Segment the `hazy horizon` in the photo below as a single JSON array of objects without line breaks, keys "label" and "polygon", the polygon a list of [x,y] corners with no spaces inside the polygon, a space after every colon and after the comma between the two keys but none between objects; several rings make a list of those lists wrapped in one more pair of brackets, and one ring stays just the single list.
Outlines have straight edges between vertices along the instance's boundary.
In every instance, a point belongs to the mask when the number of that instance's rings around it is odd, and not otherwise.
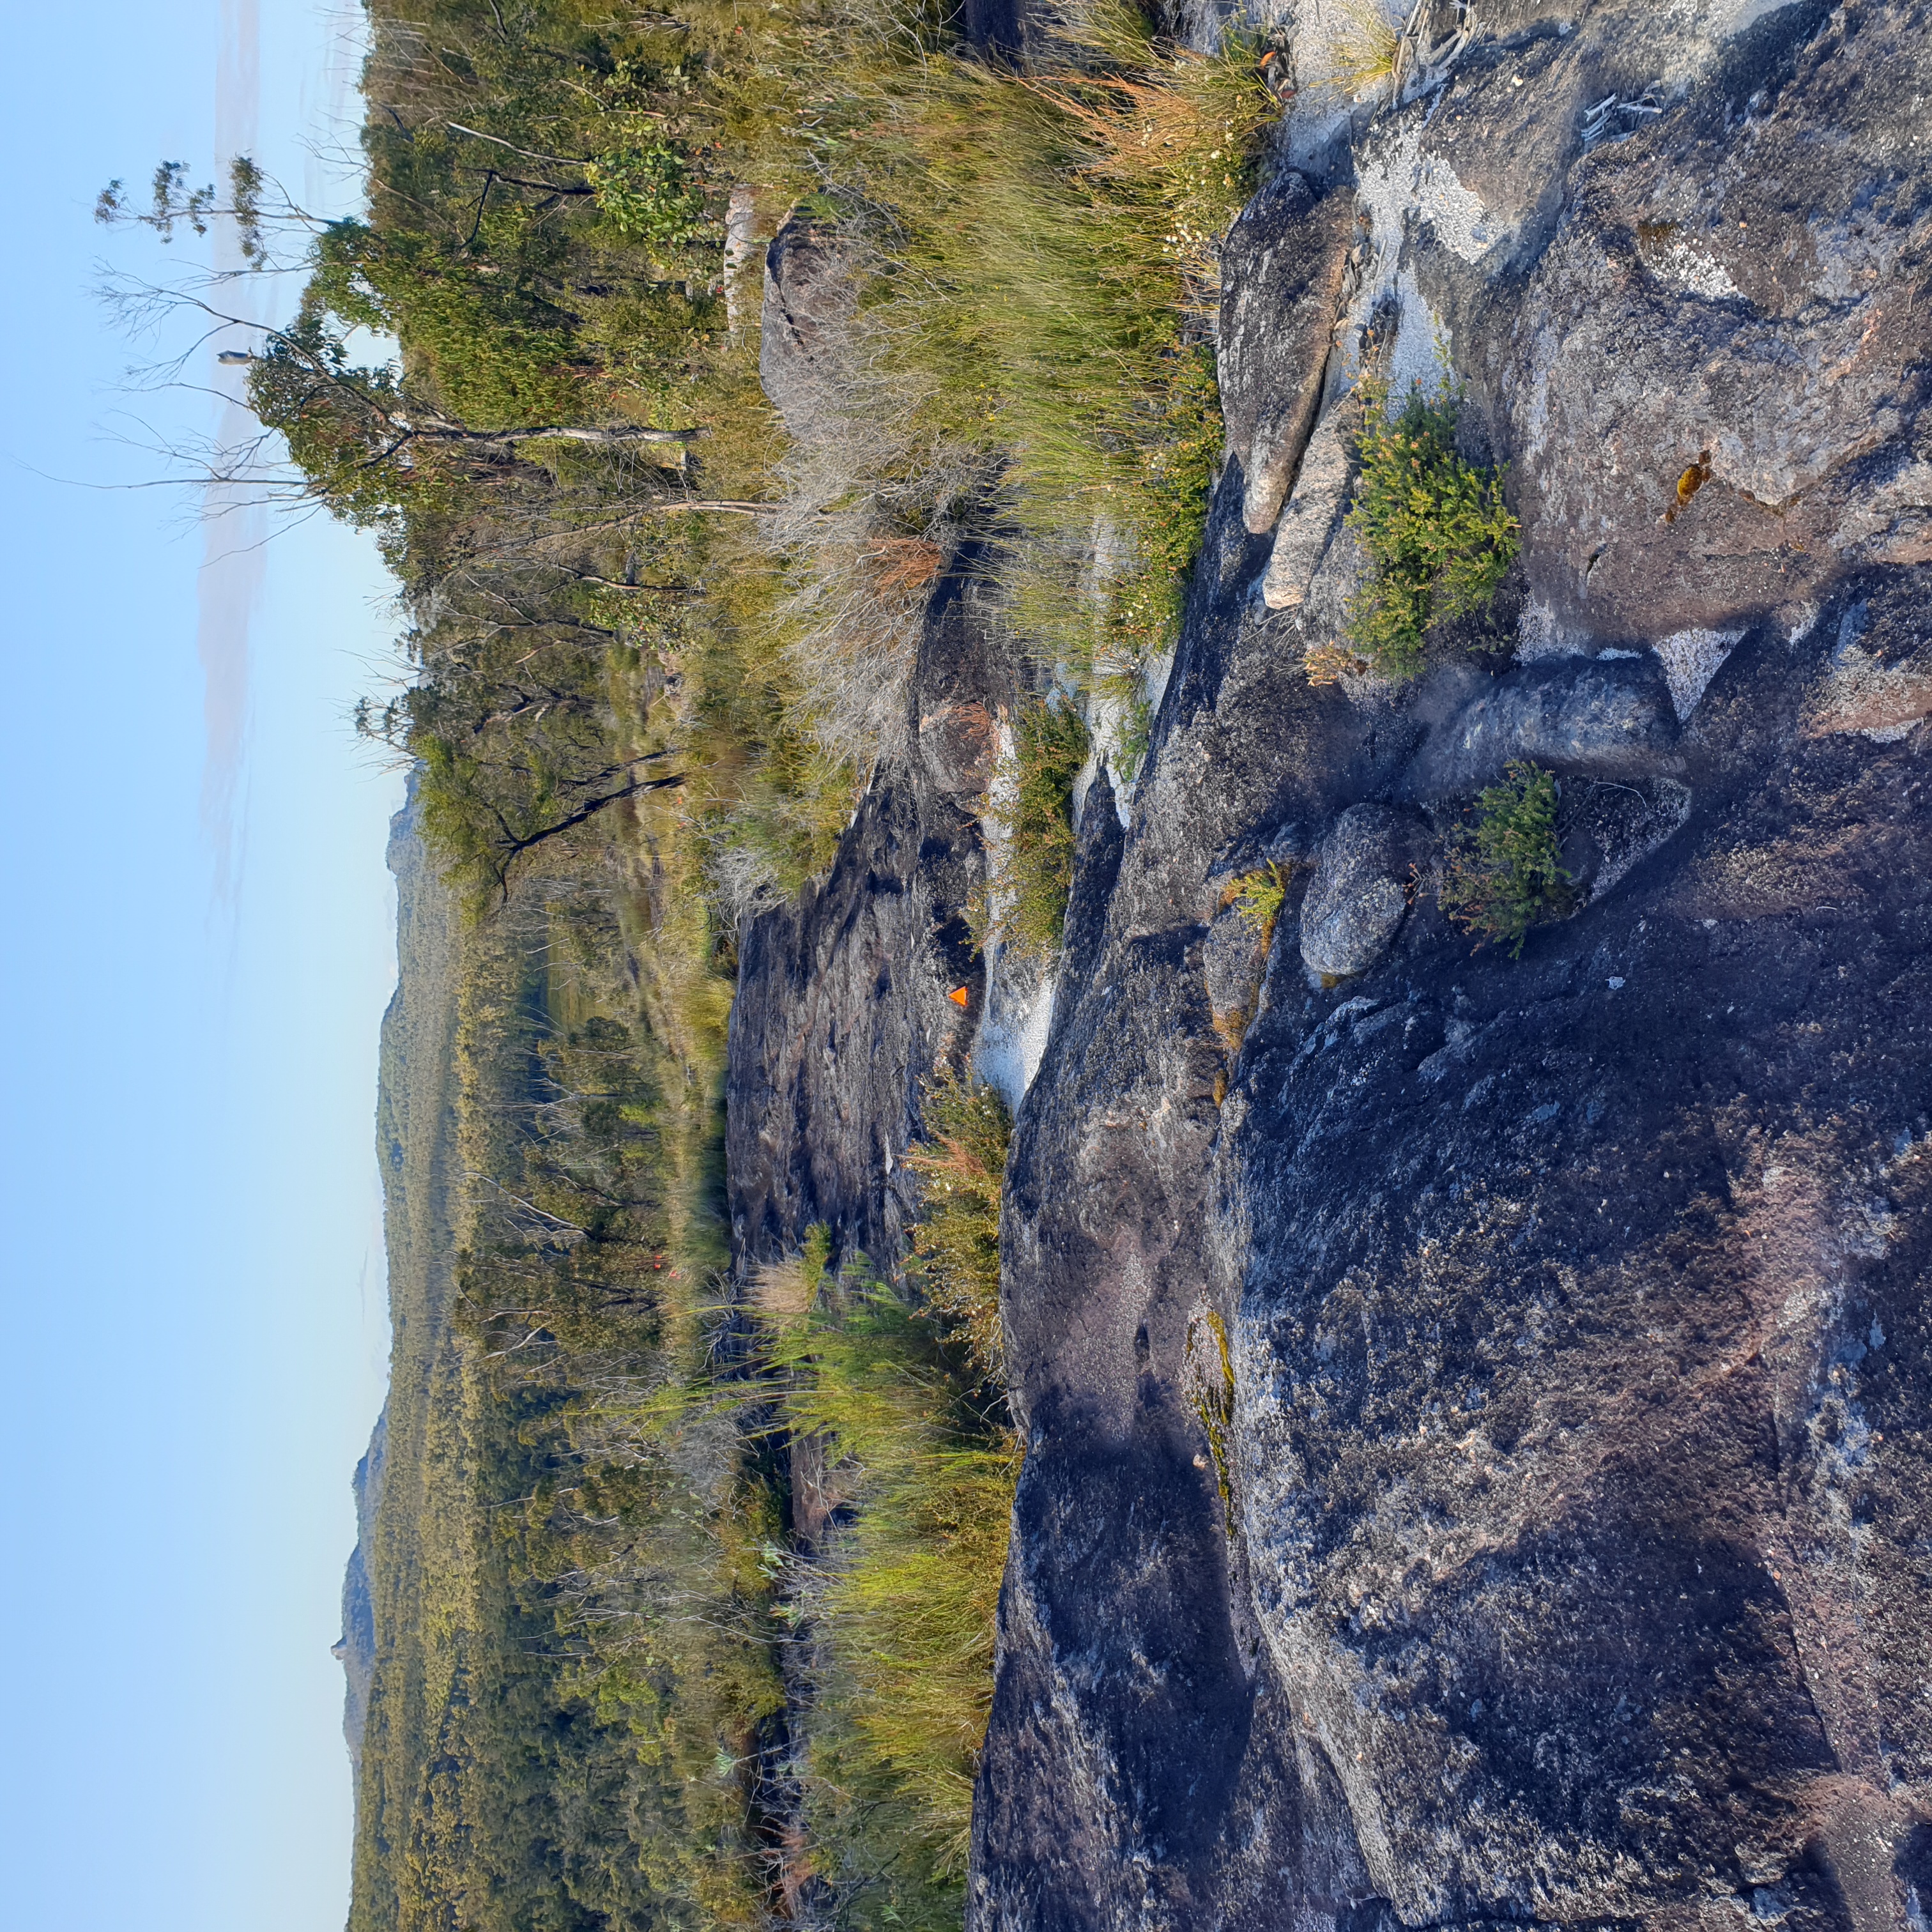
[{"label": "hazy horizon", "polygon": [[[16,20],[16,74],[39,76],[7,129],[16,182],[28,182],[22,274],[4,322],[16,395],[0,442],[14,592],[6,626],[21,724],[8,764],[10,1004],[21,1034],[8,1073],[8,1327],[21,1351],[14,1402],[6,1642],[20,1659],[7,1768],[10,1920],[38,1932],[334,1928],[346,1913],[352,1802],[336,1661],[340,1574],[354,1538],[350,1479],[381,1399],[388,1340],[374,1129],[377,1027],[394,976],[392,892],[382,853],[400,779],[370,764],[348,728],[350,704],[381,680],[394,626],[373,544],[320,518],[289,527],[257,508],[210,520],[191,490],[140,488],[160,472],[140,442],[219,434],[220,404],[207,393],[127,394],[121,371],[155,352],[118,334],[95,292],[100,263],[156,280],[186,271],[213,245],[94,226],[94,195],[116,176],[140,196],[158,160],[182,160],[198,182],[248,149],[308,206],[344,206],[357,188],[328,148],[356,140],[356,7],[260,8],[256,0],[200,0],[169,14],[110,5],[82,90],[52,83],[71,70],[71,26],[44,13]],[[212,349],[197,352],[185,380],[213,383]],[[292,298],[287,284],[246,291],[268,304]]]}]

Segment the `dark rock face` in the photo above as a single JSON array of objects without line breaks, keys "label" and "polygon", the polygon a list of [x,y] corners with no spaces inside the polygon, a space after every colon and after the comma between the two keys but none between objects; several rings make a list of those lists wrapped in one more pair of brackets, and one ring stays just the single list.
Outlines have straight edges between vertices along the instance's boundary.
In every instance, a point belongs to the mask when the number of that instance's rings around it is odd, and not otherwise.
[{"label": "dark rock face", "polygon": [[1828,676],[1817,694],[1806,723],[1814,736],[1858,730],[1885,742],[1906,735],[1919,720],[1932,713],[1932,626],[1927,622],[1922,584],[1917,573],[1902,571],[1873,574],[1868,595],[1849,605],[1840,619]]},{"label": "dark rock face", "polygon": [[1526,759],[1565,773],[1604,778],[1637,778],[1663,769],[1678,737],[1678,727],[1668,687],[1655,660],[1648,658],[1574,658],[1531,664],[1490,680],[1432,733],[1408,775],[1417,796],[1430,800],[1466,795],[1496,781],[1511,760]]},{"label": "dark rock face", "polygon": [[[985,864],[976,817],[993,748],[992,707],[1014,703],[1017,671],[982,604],[986,558],[971,548],[962,554],[928,611],[910,688],[912,755],[883,762],[843,840],[832,874],[790,904],[760,914],[745,934],[729,1037],[727,1158],[735,1250],[763,1259],[796,1246],[806,1226],[820,1220],[881,1258],[897,1253],[916,1198],[901,1160],[916,1129],[921,1089],[942,1064],[962,1060],[984,1004],[985,977],[964,914]],[[970,1000],[963,1008],[948,995],[963,986]]]},{"label": "dark rock face", "polygon": [[[1499,675],[1444,661],[1406,688],[1310,687],[1301,660],[1340,606],[1313,592],[1342,555],[1329,511],[1306,523],[1276,610],[1254,593],[1270,557],[1238,444],[1217,496],[1182,645],[1124,834],[1102,780],[1089,797],[1051,1040],[1017,1122],[1004,1226],[1006,1316],[1028,1447],[1001,1613],[999,1676],[976,1808],[969,1923],[978,1930],[1542,1926],[1888,1932],[1932,1913],[1932,822],[1925,790],[1932,740],[1932,417],[1922,396],[1932,322],[1932,7],[1875,3],[1838,11],[1584,8],[1564,22],[1505,15],[1434,100],[1390,115],[1372,138],[1410,156],[1399,246],[1375,242],[1411,316],[1432,303],[1524,521],[1527,662]],[[1510,755],[1558,768],[1580,910],[1532,934],[1520,961],[1470,947],[1421,890],[1360,970],[1326,992],[1310,987],[1297,942],[1328,913],[1298,872],[1237,1050],[1214,1024],[1232,972],[1221,886],[1271,849],[1324,863],[1337,825],[1409,824],[1426,850]],[[1225,1462],[1204,1423],[1200,1364],[1218,1333],[1232,1367]],[[1610,139],[1580,113],[1612,92],[1635,110]]]},{"label": "dark rock face", "polygon": [[[1919,1652],[1928,1396],[1923,1112],[1932,1084],[1925,974],[1927,825],[1909,754],[1892,765],[1841,741],[1792,766],[1796,685],[1818,658],[1771,640],[1734,674],[1702,736],[1699,808],[1672,860],[1535,944],[1520,968],[1417,946],[1341,1002],[1282,1002],[1251,1031],[1216,1153],[1220,1279],[1232,1315],[1244,1537],[1257,1615],[1289,1696],[1344,1784],[1364,1858],[1403,1923],[1450,1923],[1502,1913],[1568,1923],[1649,1916],[1789,1882],[1828,1925],[1902,1923],[1891,1858],[1911,1824],[1929,1736]],[[1734,885],[1774,854],[1838,850],[1847,865],[1830,912],[1792,875],[1744,904]]]}]

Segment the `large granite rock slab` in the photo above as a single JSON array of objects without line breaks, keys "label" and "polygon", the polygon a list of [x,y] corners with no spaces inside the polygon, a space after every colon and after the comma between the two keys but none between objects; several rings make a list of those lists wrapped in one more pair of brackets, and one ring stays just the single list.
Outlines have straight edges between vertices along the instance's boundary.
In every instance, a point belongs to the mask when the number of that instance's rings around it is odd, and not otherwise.
[{"label": "large granite rock slab", "polygon": [[[1044,1059],[1018,1120],[1006,1211],[1004,1307],[1027,1440],[974,1828],[968,1923],[976,1930],[1542,1927],[1888,1932],[1932,1913],[1932,851],[1920,611],[1932,607],[1930,366],[1932,7],[1646,7],[1600,0],[1497,14],[1447,86],[1327,158],[1336,181],[1376,142],[1378,260],[1468,380],[1471,445],[1508,465],[1540,659],[1499,677],[1438,664],[1414,686],[1310,687],[1303,667],[1349,566],[1330,502],[1264,594],[1244,463],[1224,482],[1129,827],[1084,824],[1069,955]],[[1330,828],[1360,807],[1461,802],[1510,754],[1564,769],[1567,836],[1590,848],[1586,903],[1510,959],[1453,931],[1424,889],[1361,970],[1325,990],[1274,956],[1231,1064],[1208,998],[1219,882],[1283,825]]]},{"label": "large granite rock slab", "polygon": [[1592,658],[1574,656],[1525,665],[1491,681],[1433,730],[1411,770],[1410,780],[1418,796],[1432,800],[1468,794],[1495,782],[1512,760],[1525,760],[1557,770],[1608,778],[1640,776],[1664,768],[1678,740],[1678,730],[1668,686],[1656,659],[1646,655]]}]

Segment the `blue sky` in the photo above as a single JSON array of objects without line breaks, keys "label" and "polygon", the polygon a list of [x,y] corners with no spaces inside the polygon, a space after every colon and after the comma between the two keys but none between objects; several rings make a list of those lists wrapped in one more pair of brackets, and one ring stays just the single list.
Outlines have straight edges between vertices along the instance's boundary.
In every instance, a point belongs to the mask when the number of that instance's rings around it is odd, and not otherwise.
[{"label": "blue sky", "polygon": [[[122,394],[119,372],[136,356],[91,293],[100,260],[144,274],[186,266],[143,233],[105,233],[89,220],[94,194],[112,175],[141,187],[158,159],[183,159],[200,181],[242,140],[310,203],[353,191],[317,160],[331,111],[352,119],[352,9],[284,0],[98,1],[83,10],[12,9],[7,29],[15,82],[0,133],[14,190],[0,433],[8,730],[0,768],[6,1052],[0,1178],[8,1391],[0,1642],[9,1661],[0,1762],[0,1924],[38,1932],[333,1932],[346,1910],[350,1809],[335,1639],[340,1568],[353,1537],[348,1479],[380,1401],[388,1342],[372,1130],[377,1024],[394,980],[392,897],[382,850],[400,782],[361,758],[345,722],[351,701],[384,676],[396,619],[367,542],[320,520],[276,535],[257,553],[203,528],[189,494],[75,487],[152,478],[158,465],[112,439],[119,412],[136,408],[168,439],[209,431],[216,406],[204,397]],[[259,74],[246,58],[259,3]]]}]

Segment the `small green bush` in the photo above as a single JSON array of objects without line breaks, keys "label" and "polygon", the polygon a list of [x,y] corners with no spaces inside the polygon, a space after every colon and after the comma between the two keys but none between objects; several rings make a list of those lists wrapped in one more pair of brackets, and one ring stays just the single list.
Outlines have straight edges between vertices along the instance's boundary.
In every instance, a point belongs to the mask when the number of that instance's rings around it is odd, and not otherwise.
[{"label": "small green bush", "polygon": [[686,247],[706,232],[706,213],[703,192],[692,180],[689,159],[682,146],[659,139],[647,139],[639,144],[602,155],[586,166],[585,172],[598,208],[620,233],[669,250]]},{"label": "small green bush", "polygon": [[1460,826],[1453,842],[1439,902],[1447,915],[1482,941],[1510,946],[1512,957],[1520,957],[1527,930],[1536,923],[1564,916],[1574,904],[1574,880],[1562,866],[1556,822],[1558,794],[1554,774],[1526,761],[1515,760],[1506,766],[1504,782],[1480,794],[1474,824]]},{"label": "small green bush", "polygon": [[1472,466],[1455,453],[1454,440],[1457,406],[1453,394],[1430,400],[1416,385],[1397,416],[1390,418],[1384,386],[1369,382],[1363,386],[1364,423],[1355,441],[1361,472],[1347,520],[1374,568],[1374,576],[1352,602],[1348,636],[1376,670],[1399,680],[1414,676],[1424,665],[1424,635],[1431,624],[1477,610],[1495,595],[1518,551],[1520,524],[1504,500],[1501,470]]},{"label": "small green bush", "polygon": [[1287,876],[1278,863],[1270,862],[1237,878],[1226,898],[1265,945],[1270,938],[1286,893]]},{"label": "small green bush", "polygon": [[1074,783],[1087,758],[1090,740],[1085,722],[1070,701],[1059,698],[1030,704],[1021,712],[1016,728],[1017,766],[1013,794],[1006,815],[1009,846],[1000,884],[1006,898],[1002,919],[1009,936],[1030,951],[1048,952],[1060,944],[1072,880],[1076,841],[1072,802]]}]

